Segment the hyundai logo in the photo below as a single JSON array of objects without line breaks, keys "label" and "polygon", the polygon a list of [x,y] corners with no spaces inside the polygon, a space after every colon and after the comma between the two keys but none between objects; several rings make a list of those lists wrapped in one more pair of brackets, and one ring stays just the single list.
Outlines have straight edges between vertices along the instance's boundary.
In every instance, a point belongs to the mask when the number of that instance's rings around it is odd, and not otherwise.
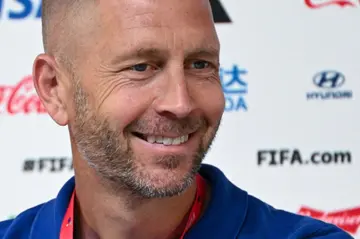
[{"label": "hyundai logo", "polygon": [[324,88],[329,89],[337,88],[341,87],[344,83],[345,82],[345,78],[343,74],[337,71],[321,71],[314,76],[313,81],[316,86],[320,88]]}]

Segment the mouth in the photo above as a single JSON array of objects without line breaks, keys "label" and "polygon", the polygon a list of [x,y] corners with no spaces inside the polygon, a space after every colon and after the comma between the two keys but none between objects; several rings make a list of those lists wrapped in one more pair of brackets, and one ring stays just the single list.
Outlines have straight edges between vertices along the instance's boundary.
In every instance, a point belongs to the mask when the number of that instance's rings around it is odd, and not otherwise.
[{"label": "mouth", "polygon": [[133,132],[132,134],[137,137],[151,144],[159,144],[168,146],[175,145],[180,145],[186,143],[192,135],[193,134],[188,134],[176,137],[170,137],[158,135],[154,135],[142,134],[137,132]]}]

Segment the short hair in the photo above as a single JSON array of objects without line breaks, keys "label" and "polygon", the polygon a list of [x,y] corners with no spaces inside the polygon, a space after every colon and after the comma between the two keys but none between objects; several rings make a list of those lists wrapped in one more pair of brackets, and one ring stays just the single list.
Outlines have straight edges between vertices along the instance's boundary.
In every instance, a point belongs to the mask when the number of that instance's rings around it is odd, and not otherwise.
[{"label": "short hair", "polygon": [[83,15],[84,8],[88,7],[89,3],[97,1],[98,0],[42,0],[42,15],[41,19],[42,25],[42,36],[44,52],[54,57],[70,74],[74,74],[75,60],[76,62],[75,56],[77,48],[76,44],[77,38],[76,34],[79,31],[78,17]]},{"label": "short hair", "polygon": [[61,51],[62,47],[61,45],[71,36],[71,24],[75,19],[82,7],[83,0],[42,0],[42,18],[41,16],[42,28],[43,46],[45,52],[51,54],[56,54],[56,52]]}]

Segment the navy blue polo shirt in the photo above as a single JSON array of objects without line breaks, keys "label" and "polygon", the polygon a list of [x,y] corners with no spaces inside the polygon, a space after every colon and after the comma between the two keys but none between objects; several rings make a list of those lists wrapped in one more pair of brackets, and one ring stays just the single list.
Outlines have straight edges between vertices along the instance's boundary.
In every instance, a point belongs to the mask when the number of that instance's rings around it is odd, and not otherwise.
[{"label": "navy blue polo shirt", "polygon": [[[185,236],[185,239],[313,239],[352,239],[350,235],[333,225],[311,218],[276,209],[256,198],[232,184],[218,168],[209,165],[203,164],[200,170],[200,174],[210,183],[212,189],[211,194],[211,198],[207,208],[200,220],[193,226]],[[74,178],[71,178],[63,187],[55,199],[25,211],[12,220],[0,222],[0,238],[5,239],[59,239],[60,228],[72,194],[75,184]]]}]

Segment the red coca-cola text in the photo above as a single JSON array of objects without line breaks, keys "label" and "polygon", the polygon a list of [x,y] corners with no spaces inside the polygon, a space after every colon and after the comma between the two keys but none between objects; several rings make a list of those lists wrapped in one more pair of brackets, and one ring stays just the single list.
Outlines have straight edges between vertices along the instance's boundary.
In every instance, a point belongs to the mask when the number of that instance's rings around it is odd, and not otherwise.
[{"label": "red coca-cola text", "polygon": [[355,1],[345,0],[328,0],[324,2],[319,3],[317,0],[304,0],[306,5],[310,8],[317,9],[315,8],[320,8],[332,5],[337,5],[341,7],[354,7],[357,5],[353,2]]},{"label": "red coca-cola text", "polygon": [[32,76],[25,76],[19,83],[14,86],[0,86],[0,113],[6,112],[11,115],[36,113],[38,114],[47,113],[43,105],[37,95],[35,91],[32,79]]}]

